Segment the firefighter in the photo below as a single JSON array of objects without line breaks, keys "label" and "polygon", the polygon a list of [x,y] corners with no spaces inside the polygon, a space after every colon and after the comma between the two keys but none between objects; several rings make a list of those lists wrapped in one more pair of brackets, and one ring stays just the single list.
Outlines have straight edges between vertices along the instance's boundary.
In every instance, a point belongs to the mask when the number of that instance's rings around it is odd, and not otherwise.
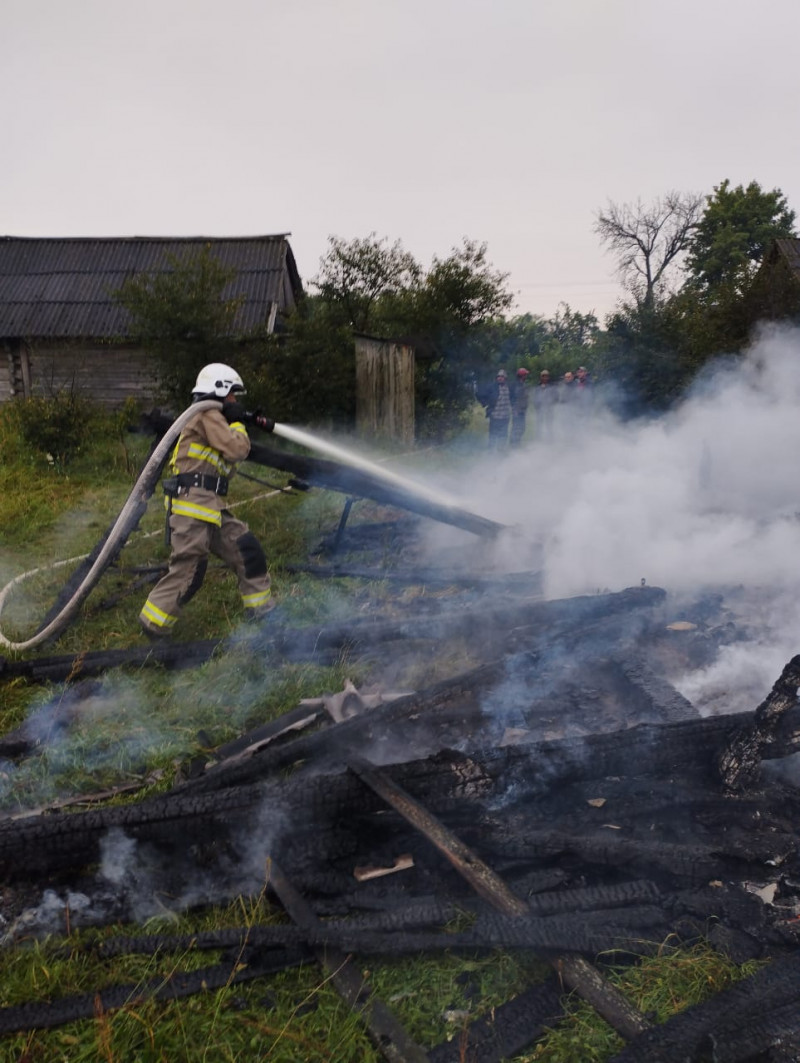
[{"label": "firefighter", "polygon": [[[266,558],[261,545],[245,523],[233,517],[225,507],[228,484],[236,463],[248,458],[250,442],[244,422],[254,416],[247,414],[237,397],[245,392],[241,376],[228,365],[213,362],[200,370],[192,394],[193,402],[219,398],[221,406],[200,411],[186,423],[172,454],[169,467],[172,476],[163,480],[171,554],[167,573],[152,590],[138,618],[145,635],[152,639],[168,639],[184,605],[200,590],[211,552],[223,561],[235,572],[244,607],[250,619],[266,615],[274,607]],[[255,423],[270,432],[275,422],[260,416]]]}]

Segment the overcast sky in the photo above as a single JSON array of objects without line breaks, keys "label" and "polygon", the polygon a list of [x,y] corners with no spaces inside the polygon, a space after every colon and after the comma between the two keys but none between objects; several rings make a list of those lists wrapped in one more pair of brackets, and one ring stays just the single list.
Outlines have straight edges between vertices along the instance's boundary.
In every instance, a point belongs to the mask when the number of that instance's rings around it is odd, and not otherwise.
[{"label": "overcast sky", "polygon": [[612,258],[603,252],[593,229],[597,209],[614,202],[650,201],[670,190],[707,193],[723,179],[781,189],[800,213],[800,165],[796,137],[800,4],[789,0],[546,0],[243,0],[2,0],[3,90],[0,94],[0,233],[19,236],[246,235],[288,232],[304,282],[314,276],[331,234],[350,239],[372,233],[399,241],[426,266],[468,238],[487,243],[493,266],[508,273],[516,311],[552,315],[561,301],[603,317],[620,295]]}]

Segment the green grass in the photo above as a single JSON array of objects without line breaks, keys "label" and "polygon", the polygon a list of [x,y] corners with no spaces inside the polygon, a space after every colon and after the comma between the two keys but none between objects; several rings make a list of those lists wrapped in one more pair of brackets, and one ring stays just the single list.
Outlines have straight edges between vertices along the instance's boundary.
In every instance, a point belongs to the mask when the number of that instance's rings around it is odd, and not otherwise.
[{"label": "green grass", "polygon": [[[341,689],[346,678],[366,682],[381,667],[381,653],[326,668],[253,655],[245,644],[231,647],[196,669],[172,672],[157,668],[126,668],[80,685],[80,726],[69,727],[39,752],[0,772],[0,809],[10,813],[123,785],[139,787],[132,800],[169,787],[185,762],[296,706],[301,698]],[[244,1063],[257,1058],[279,1063],[377,1063],[378,1053],[319,967],[313,964],[280,975],[174,1002],[133,1001],[121,1010],[51,1030],[0,1038],[0,1063],[179,1061]],[[25,571],[88,552],[116,515],[147,452],[147,438],[98,432],[98,450],[78,455],[65,473],[24,452],[0,415],[0,442],[5,456],[0,481],[0,584]],[[260,498],[268,489],[239,479],[230,500],[263,543],[270,561],[276,597],[296,625],[402,608],[418,590],[385,582],[325,581],[287,573],[286,564],[306,559],[321,536],[335,529],[344,500],[325,491]],[[359,964],[374,988],[423,1046],[460,1037],[464,1024],[540,979],[548,969],[528,954],[497,952],[485,955],[421,955]],[[118,933],[138,933],[143,928],[115,927],[78,933],[65,926],[50,941],[23,941],[0,952],[0,1004],[48,999],[128,982],[136,984],[210,962],[214,957],[188,952],[101,960],[87,945]],[[144,645],[136,619],[148,587],[131,590],[136,568],[166,562],[159,491],[117,565],[106,573],[75,621],[55,643],[25,655],[80,654],[86,650]],[[657,957],[613,975],[640,1007],[662,1019],[746,974],[707,948],[675,949],[664,947]],[[517,1063],[607,1060],[621,1044],[616,1034],[580,1001],[571,1001],[568,1019]],[[242,616],[234,579],[223,567],[212,564],[205,585],[181,617],[180,639],[222,638],[238,630]],[[2,679],[0,725],[5,733],[36,714],[47,733],[48,713],[66,711],[77,693],[70,684],[40,684]],[[8,637],[27,638],[59,591],[70,568],[46,569],[17,587],[0,617],[0,628]],[[177,932],[267,923],[286,918],[261,896],[147,925],[144,930]],[[477,663],[459,641],[415,646],[397,680],[408,688],[462,671]],[[485,445],[485,420],[476,418],[469,436],[442,458],[441,467],[453,467]],[[351,519],[382,519],[382,509],[362,503]],[[273,471],[251,467],[263,479],[286,479]],[[106,610],[100,603],[114,595],[117,603]]]}]

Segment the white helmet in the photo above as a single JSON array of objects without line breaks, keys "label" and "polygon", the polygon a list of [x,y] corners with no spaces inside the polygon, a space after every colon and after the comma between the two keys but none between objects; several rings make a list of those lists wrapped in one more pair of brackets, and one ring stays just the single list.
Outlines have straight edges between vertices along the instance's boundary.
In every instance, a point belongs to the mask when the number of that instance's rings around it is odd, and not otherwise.
[{"label": "white helmet", "polygon": [[192,393],[194,397],[212,397],[225,398],[231,391],[244,393],[245,389],[241,378],[237,372],[227,365],[219,363],[212,363],[202,368],[199,373]]}]

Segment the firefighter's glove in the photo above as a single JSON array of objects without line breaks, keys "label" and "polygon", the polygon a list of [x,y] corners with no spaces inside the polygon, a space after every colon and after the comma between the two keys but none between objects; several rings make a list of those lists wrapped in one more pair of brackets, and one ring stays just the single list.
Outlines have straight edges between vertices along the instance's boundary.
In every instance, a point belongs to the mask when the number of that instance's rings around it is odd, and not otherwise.
[{"label": "firefighter's glove", "polygon": [[222,413],[228,423],[231,424],[238,422],[244,423],[247,415],[247,412],[242,404],[238,402],[224,403],[222,407]]},{"label": "firefighter's glove", "polygon": [[250,419],[248,422],[253,424],[257,427],[266,432],[271,433],[274,429],[275,425],[275,421],[267,416],[262,409],[258,408],[253,413],[248,415]]}]

